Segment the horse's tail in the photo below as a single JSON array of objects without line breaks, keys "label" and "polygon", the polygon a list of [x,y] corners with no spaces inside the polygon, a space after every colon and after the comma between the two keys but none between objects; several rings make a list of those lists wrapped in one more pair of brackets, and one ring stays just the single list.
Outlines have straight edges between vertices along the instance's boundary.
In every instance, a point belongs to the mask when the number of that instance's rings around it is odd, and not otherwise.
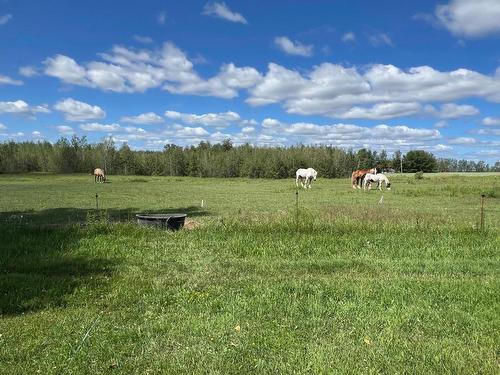
[{"label": "horse's tail", "polygon": [[353,171],[351,175],[351,180],[353,185],[355,184],[356,180],[356,172],[358,171]]}]

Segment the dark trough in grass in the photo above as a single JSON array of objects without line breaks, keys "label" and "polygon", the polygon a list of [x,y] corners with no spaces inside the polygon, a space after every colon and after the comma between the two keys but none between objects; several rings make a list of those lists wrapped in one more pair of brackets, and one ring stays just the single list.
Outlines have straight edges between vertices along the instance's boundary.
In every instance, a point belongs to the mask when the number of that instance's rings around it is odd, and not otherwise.
[{"label": "dark trough in grass", "polygon": [[136,214],[137,224],[144,226],[149,226],[156,227],[164,229],[177,230],[181,229],[184,225],[187,214],[176,213],[174,214]]}]

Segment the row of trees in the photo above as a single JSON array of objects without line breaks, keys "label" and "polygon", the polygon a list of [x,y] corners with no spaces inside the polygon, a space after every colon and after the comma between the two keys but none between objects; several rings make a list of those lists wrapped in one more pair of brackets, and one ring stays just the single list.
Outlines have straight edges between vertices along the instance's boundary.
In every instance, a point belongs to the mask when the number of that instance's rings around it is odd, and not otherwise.
[{"label": "row of trees", "polygon": [[384,149],[380,152],[363,149],[357,151],[328,147],[294,146],[285,148],[273,147],[256,147],[249,145],[233,146],[229,139],[219,144],[202,142],[196,146],[182,147],[173,144],[165,145],[163,151],[132,150],[124,143],[118,150],[112,141],[108,140],[95,144],[89,144],[85,137],[74,137],[70,139],[62,138],[54,144],[47,142],[10,142],[0,143],[0,173],[44,172],[67,173],[89,173],[96,167],[104,168],[108,174],[139,175],[155,175],[219,177],[284,178],[293,177],[297,168],[313,166],[322,176],[332,178],[349,176],[353,170],[375,166],[399,171],[402,165],[404,172],[471,171],[500,171],[500,161],[492,167],[482,162],[448,159],[437,159],[430,153],[418,150],[408,152],[403,156],[398,150],[390,159]]}]

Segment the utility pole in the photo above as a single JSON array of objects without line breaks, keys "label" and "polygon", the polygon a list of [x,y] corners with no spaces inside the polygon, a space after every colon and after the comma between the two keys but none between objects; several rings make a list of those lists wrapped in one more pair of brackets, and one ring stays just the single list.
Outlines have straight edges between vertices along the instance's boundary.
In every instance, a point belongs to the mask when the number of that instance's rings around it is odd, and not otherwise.
[{"label": "utility pole", "polygon": [[403,173],[403,156],[401,152],[400,157],[400,172]]}]

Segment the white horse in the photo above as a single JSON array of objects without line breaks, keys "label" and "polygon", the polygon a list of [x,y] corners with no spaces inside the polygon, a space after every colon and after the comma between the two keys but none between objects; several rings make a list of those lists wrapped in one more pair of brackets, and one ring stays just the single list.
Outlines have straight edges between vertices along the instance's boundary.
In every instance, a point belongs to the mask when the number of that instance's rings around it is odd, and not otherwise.
[{"label": "white horse", "polygon": [[317,176],[317,171],[312,168],[302,169],[303,168],[296,170],[296,185],[298,188],[299,184],[299,180],[300,181],[303,188],[311,188],[311,182],[316,180]]},{"label": "white horse", "polygon": [[98,183],[103,183],[106,181],[106,177],[103,170],[99,168],[96,168],[93,172],[93,174],[95,178],[95,182]]},{"label": "white horse", "polygon": [[382,190],[382,184],[385,183],[385,186],[387,190],[391,189],[390,185],[391,185],[388,179],[384,174],[380,173],[375,174],[369,173],[367,173],[364,178],[363,183],[364,190],[371,189],[371,185],[373,182],[377,182],[377,187],[378,185],[379,190]]}]

